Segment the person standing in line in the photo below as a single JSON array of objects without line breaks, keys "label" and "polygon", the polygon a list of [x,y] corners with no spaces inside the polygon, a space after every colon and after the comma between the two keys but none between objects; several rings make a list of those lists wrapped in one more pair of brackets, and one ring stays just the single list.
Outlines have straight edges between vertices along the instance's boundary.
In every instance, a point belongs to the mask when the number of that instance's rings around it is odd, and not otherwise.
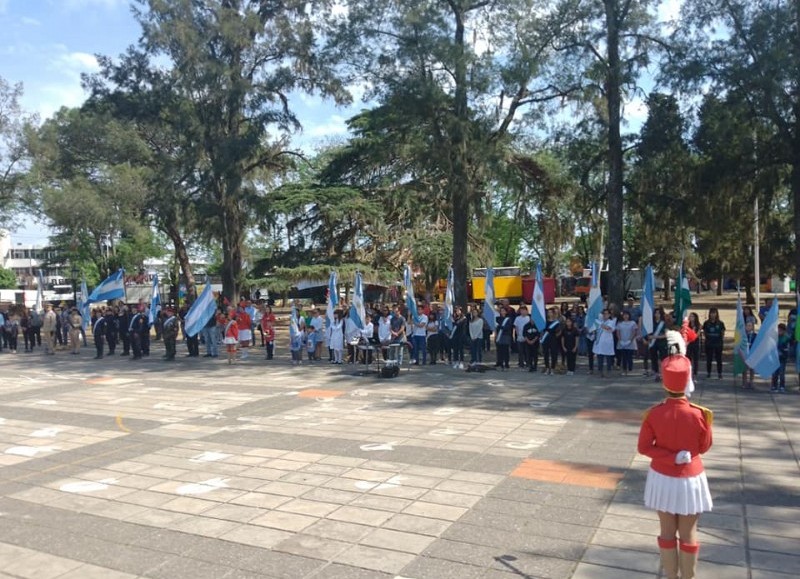
[{"label": "person standing in line", "polygon": [[124,357],[130,355],[131,342],[130,331],[131,317],[129,311],[128,306],[122,305],[117,315],[117,324],[119,333],[119,337],[122,344],[122,351],[120,355]]},{"label": "person standing in line", "polygon": [[102,310],[98,315],[92,329],[93,338],[95,343],[96,351],[95,359],[102,359],[104,354],[105,341],[107,328],[107,319],[104,312]]},{"label": "person standing in line", "polygon": [[717,308],[709,308],[708,319],[704,322],[702,329],[706,347],[705,347],[707,371],[707,378],[710,379],[712,371],[712,362],[716,361],[717,376],[720,381],[722,378],[722,355],[724,339],[724,335],[726,330],[724,323],[719,319],[719,314]]},{"label": "person standing in line", "polygon": [[[453,316],[453,329],[451,341],[452,359],[454,364],[453,369],[464,369],[464,347],[469,338],[468,320],[460,306],[455,306]],[[509,338],[510,336],[511,329],[509,329]]]},{"label": "person standing in line", "polygon": [[789,355],[789,349],[790,339],[787,333],[787,326],[783,323],[778,324],[778,336],[776,346],[778,354],[779,364],[779,368],[772,374],[771,388],[771,392],[786,393],[785,380],[786,367]]},{"label": "person standing in line", "polygon": [[518,355],[518,367],[523,369],[528,367],[528,350],[524,334],[524,327],[532,320],[524,303],[518,309],[517,315],[513,321],[514,332]]},{"label": "person standing in line", "polygon": [[537,372],[538,366],[540,343],[540,333],[533,319],[530,319],[523,329],[523,334],[525,338],[525,346],[528,350],[527,354],[528,370],[530,372]]},{"label": "person standing in line", "polygon": [[698,370],[700,363],[700,350],[701,350],[699,337],[702,331],[702,325],[700,324],[699,317],[696,312],[691,312],[688,317],[688,327],[698,338],[687,344],[687,357],[691,360],[693,374],[693,378],[696,382]]},{"label": "person standing in line", "polygon": [[495,366],[504,371],[509,369],[510,347],[512,340],[512,336],[513,324],[510,318],[506,316],[507,309],[503,305],[499,309],[499,315],[495,332],[496,352],[497,354]]},{"label": "person standing in line", "polygon": [[623,310],[622,315],[622,320],[616,325],[617,349],[621,358],[621,366],[623,375],[626,376],[633,371],[633,363],[634,353],[637,348],[638,324],[631,319],[631,312],[628,310]]},{"label": "person standing in line", "polygon": [[42,343],[41,336],[41,331],[43,323],[42,317],[39,312],[35,311],[35,309],[31,309],[29,315],[29,325],[30,345],[32,350],[35,345],[41,347]]},{"label": "person standing in line", "polygon": [[140,360],[144,354],[143,347],[144,334],[149,332],[148,322],[146,317],[140,310],[132,316],[129,328],[129,332],[133,356],[132,355],[131,360]]},{"label": "person standing in line", "polygon": [[50,355],[55,355],[55,337],[57,322],[57,317],[51,304],[45,304],[45,313],[42,322],[42,328],[41,330],[44,335],[44,353]]},{"label": "person standing in line", "polygon": [[[755,330],[753,322],[747,322],[745,325],[745,338],[748,344],[748,351],[751,349],[758,334]],[[744,389],[754,389],[754,381],[755,373],[753,369],[749,367],[745,367],[743,377]]]},{"label": "person standing in line", "polygon": [[614,362],[615,353],[614,348],[614,341],[615,321],[610,317],[610,313],[608,309],[603,309],[600,320],[597,325],[597,334],[593,349],[594,353],[598,356],[598,365],[600,372],[601,378],[610,377]]},{"label": "person standing in line", "polygon": [[177,338],[179,331],[179,321],[172,308],[166,307],[163,312],[166,317],[161,328],[161,333],[165,348],[164,361],[174,361],[176,353]]},{"label": "person standing in line", "polygon": [[574,375],[576,369],[576,365],[579,337],[579,332],[574,323],[572,317],[567,317],[565,321],[563,330],[561,334],[561,347],[566,359],[567,375]]},{"label": "person standing in line", "polygon": [[422,308],[418,308],[418,317],[411,320],[413,330],[413,350],[412,357],[414,365],[427,365],[427,354],[426,339],[428,320],[428,316],[422,312]]},{"label": "person standing in line", "polygon": [[699,547],[697,529],[700,514],[712,510],[713,504],[701,456],[712,447],[712,433],[713,413],[708,409],[689,403],[685,393],[691,381],[691,364],[687,357],[678,354],[666,357],[661,366],[666,399],[648,410],[643,420],[638,439],[638,452],[652,459],[646,481],[644,496],[644,506],[657,511],[661,531],[657,539],[664,574],[667,579],[691,579],[695,578]]},{"label": "person standing in line", "polygon": [[261,326],[264,338],[266,352],[264,357],[268,360],[272,360],[274,356],[275,326],[276,319],[271,307],[267,303],[264,307],[261,320]]},{"label": "person standing in line", "polygon": [[652,371],[654,375],[654,381],[658,382],[661,381],[660,374],[660,363],[666,355],[667,349],[666,326],[665,314],[662,308],[656,308],[653,314],[653,333],[646,337],[648,340],[648,351],[650,359]]},{"label": "person standing in line", "polygon": [[252,322],[250,316],[247,312],[245,304],[242,300],[236,313],[236,321],[239,327],[239,346],[241,350],[240,360],[246,360],[249,356],[249,348],[252,336]]},{"label": "person standing in line", "polygon": [[81,344],[81,330],[83,322],[80,314],[77,308],[73,307],[70,313],[69,322],[69,339],[71,347],[71,355],[79,355]]},{"label": "person standing in line", "polygon": [[[204,357],[214,358],[218,356],[218,343],[217,318],[220,313],[219,307],[217,308],[214,313],[205,324],[201,331],[206,351]],[[166,320],[162,329],[162,334],[166,328]],[[166,336],[164,339],[166,345]]]},{"label": "person standing in line", "polygon": [[[224,336],[223,341],[226,346],[228,365],[233,364],[235,360],[237,348],[240,340],[239,335],[239,326],[236,320],[236,310],[230,306],[228,309],[228,317],[223,332]],[[293,364],[294,362],[294,349],[292,349],[293,355]]]},{"label": "person standing in line", "polygon": [[328,343],[333,353],[333,363],[337,365],[343,365],[344,338],[344,323],[342,319],[342,312],[339,310],[335,310],[333,320],[329,329]]},{"label": "person standing in line", "polygon": [[471,318],[468,326],[470,341],[470,366],[475,366],[482,363],[483,335],[483,319],[479,314],[478,309],[473,307],[471,311]]},{"label": "person standing in line", "polygon": [[439,319],[440,313],[433,308],[428,316],[428,323],[426,329],[426,342],[430,357],[429,365],[435,365],[439,356],[440,345],[439,324]]}]

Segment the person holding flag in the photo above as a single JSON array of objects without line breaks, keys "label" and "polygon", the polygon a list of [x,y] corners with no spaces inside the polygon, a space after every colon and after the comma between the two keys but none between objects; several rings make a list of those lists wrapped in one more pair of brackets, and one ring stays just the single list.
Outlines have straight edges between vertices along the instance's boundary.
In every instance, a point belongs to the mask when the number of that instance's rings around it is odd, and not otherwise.
[{"label": "person holding flag", "polygon": [[749,354],[745,362],[754,372],[764,379],[771,379],[776,371],[780,370],[780,363],[778,347],[778,341],[780,332],[778,319],[779,315],[778,300],[772,299],[770,308],[764,320],[760,331],[751,346]]},{"label": "person holding flag", "polygon": [[691,294],[688,281],[684,273],[684,264],[682,260],[679,270],[678,276],[676,280],[673,309],[674,313],[674,321],[677,326],[681,326],[686,315],[688,308],[692,305]]}]

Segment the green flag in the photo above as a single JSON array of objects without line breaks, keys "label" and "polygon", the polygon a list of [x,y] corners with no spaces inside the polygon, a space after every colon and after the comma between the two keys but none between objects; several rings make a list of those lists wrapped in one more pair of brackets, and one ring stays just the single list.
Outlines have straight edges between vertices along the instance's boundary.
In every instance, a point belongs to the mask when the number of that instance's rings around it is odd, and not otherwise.
[{"label": "green flag", "polygon": [[676,280],[673,309],[675,313],[675,323],[679,325],[682,323],[687,311],[692,303],[688,280],[684,274],[683,262],[681,262],[678,276]]}]

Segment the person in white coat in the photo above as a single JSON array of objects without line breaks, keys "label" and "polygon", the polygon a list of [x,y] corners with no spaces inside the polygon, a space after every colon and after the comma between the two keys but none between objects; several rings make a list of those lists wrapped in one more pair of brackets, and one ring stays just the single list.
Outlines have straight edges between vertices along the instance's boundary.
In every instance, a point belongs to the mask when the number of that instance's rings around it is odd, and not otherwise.
[{"label": "person in white coat", "polygon": [[344,361],[342,360],[344,347],[344,323],[341,317],[341,311],[335,310],[333,320],[328,331],[328,343],[330,348],[333,352],[334,358],[333,363],[341,365]]},{"label": "person in white coat", "polygon": [[[593,352],[598,358],[598,367],[603,378],[608,374],[610,375],[614,362],[615,355],[614,340],[614,333],[616,325],[616,321],[610,317],[610,313],[608,309],[603,309],[601,315],[596,324],[597,332],[595,341],[593,347]],[[607,364],[604,368],[604,360]]]}]

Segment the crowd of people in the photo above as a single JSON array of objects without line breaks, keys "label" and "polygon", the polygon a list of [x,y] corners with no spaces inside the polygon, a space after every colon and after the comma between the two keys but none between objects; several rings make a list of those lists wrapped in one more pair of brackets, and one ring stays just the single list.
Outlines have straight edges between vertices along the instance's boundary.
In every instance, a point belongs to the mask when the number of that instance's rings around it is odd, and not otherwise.
[{"label": "crowd of people", "polygon": [[[421,301],[417,305],[417,317],[413,320],[404,304],[368,304],[363,327],[356,327],[345,303],[333,312],[333,321],[327,322],[325,308],[297,304],[296,330],[286,340],[293,364],[312,363],[326,359],[333,364],[358,363],[359,356],[386,353],[390,344],[402,344],[413,365],[451,364],[456,370],[483,367],[486,354],[495,349],[494,366],[501,371],[509,370],[515,361],[518,368],[549,375],[563,373],[571,375],[578,371],[578,359],[586,358],[585,371],[603,378],[615,371],[624,377],[633,373],[637,359],[644,375],[660,382],[659,365],[667,355],[666,332],[680,325],[670,312],[658,307],[653,314],[652,333],[645,332],[641,308],[631,299],[621,307],[605,303],[598,320],[589,320],[581,303],[565,303],[546,309],[546,327],[538,329],[525,303],[515,307],[503,300],[496,305],[494,331],[479,305],[471,304],[466,311],[456,305],[448,317],[442,305]],[[204,357],[217,358],[223,346],[228,363],[248,359],[253,349],[262,350],[266,360],[275,358],[277,318],[267,303],[243,300],[233,307],[222,303],[197,336],[185,334],[186,307],[166,307],[150,321],[148,304],[114,304],[92,310],[89,322],[85,325],[77,308],[47,306],[45,313],[0,311],[0,350],[31,352],[40,347],[51,354],[59,344],[77,355],[87,343],[85,327],[90,327],[98,359],[111,355],[130,356],[134,361],[150,355],[150,338],[164,341],[166,360],[175,359],[178,341],[185,342],[188,357],[200,357],[201,344],[205,346]],[[706,378],[723,378],[723,347],[727,329],[713,306],[702,323],[697,312],[688,313],[688,326],[700,337],[687,348],[696,380],[705,360]],[[794,349],[795,310],[791,310],[787,323],[780,325],[778,344],[781,366],[773,379],[772,390],[785,391],[786,363]],[[752,344],[768,307],[763,307],[756,316],[751,308],[744,308],[747,341]],[[745,370],[743,386],[752,389],[754,380],[752,370]],[[357,345],[370,344],[366,354]]]}]

